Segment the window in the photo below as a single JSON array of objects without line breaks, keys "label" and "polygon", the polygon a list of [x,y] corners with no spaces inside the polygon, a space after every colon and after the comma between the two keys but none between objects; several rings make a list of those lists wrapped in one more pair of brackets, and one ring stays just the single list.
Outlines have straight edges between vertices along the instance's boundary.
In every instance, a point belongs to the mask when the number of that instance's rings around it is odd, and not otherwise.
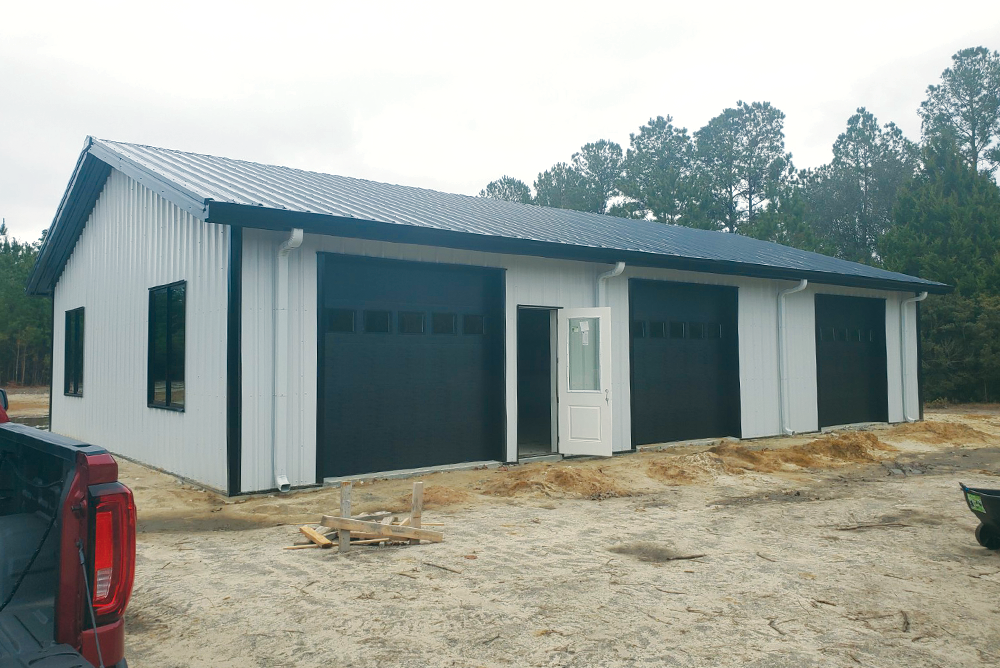
[{"label": "window", "polygon": [[457,315],[452,313],[432,313],[432,334],[457,334]]},{"label": "window", "polygon": [[390,329],[390,311],[364,311],[364,324],[366,333],[389,333]]},{"label": "window", "polygon": [[689,323],[688,326],[689,338],[694,339],[700,339],[704,338],[704,323]]},{"label": "window", "polygon": [[717,323],[709,323],[705,325],[705,338],[714,339],[720,339],[722,335],[722,328],[721,324]]},{"label": "window", "polygon": [[465,314],[463,316],[463,333],[466,335],[483,335],[485,332],[485,318],[483,315]]},{"label": "window", "polygon": [[646,321],[642,320],[632,320],[631,325],[631,332],[633,338],[645,338],[647,332],[646,325]]},{"label": "window", "polygon": [[355,311],[348,309],[327,309],[326,314],[326,333],[353,333],[355,330]]},{"label": "window", "polygon": [[84,307],[65,312],[64,394],[68,396],[83,396],[83,363],[84,341]]},{"label": "window", "polygon": [[183,411],[185,404],[185,322],[186,282],[180,282],[150,289],[149,294],[149,346],[148,359],[147,402],[149,406]]},{"label": "window", "polygon": [[402,334],[423,334],[425,331],[425,314],[420,312],[399,312],[398,317],[398,332]]},{"label": "window", "polygon": [[674,339],[683,339],[686,335],[686,323],[673,321],[669,323],[669,338]]},{"label": "window", "polygon": [[653,338],[661,338],[661,339],[666,337],[666,323],[662,321],[650,321],[650,337]]}]

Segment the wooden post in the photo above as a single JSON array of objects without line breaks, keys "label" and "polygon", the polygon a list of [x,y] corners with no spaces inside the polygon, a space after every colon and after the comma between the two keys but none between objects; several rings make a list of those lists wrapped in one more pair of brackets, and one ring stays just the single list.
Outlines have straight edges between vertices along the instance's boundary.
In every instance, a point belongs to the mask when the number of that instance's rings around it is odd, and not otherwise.
[{"label": "wooden post", "polygon": [[[421,526],[421,520],[423,500],[423,482],[414,482],[413,486],[410,519],[410,526],[419,529]],[[410,539],[410,544],[420,544],[420,539]]]},{"label": "wooden post", "polygon": [[[340,510],[342,518],[351,518],[351,495],[352,483],[348,481],[342,481],[340,488],[341,492],[340,497]],[[339,551],[342,555],[349,550],[350,544],[350,530],[339,529],[338,532],[338,539]]]}]

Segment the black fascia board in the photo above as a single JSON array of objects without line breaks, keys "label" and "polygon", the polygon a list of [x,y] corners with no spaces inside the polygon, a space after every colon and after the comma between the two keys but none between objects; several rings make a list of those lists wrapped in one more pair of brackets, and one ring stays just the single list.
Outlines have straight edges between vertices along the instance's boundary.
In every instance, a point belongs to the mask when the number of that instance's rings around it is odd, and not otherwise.
[{"label": "black fascia board", "polygon": [[111,168],[108,164],[89,154],[86,149],[81,155],[41,249],[26,286],[26,293],[33,295],[51,295],[61,273],[110,174]]},{"label": "black fascia board", "polygon": [[874,289],[941,294],[948,294],[954,289],[946,284],[876,278],[735,262],[563,244],[374,221],[315,213],[288,211],[258,206],[210,201],[206,222],[277,231],[301,228],[307,233],[486,252],[612,264],[624,260],[628,265],[781,280],[807,279],[818,284]]}]

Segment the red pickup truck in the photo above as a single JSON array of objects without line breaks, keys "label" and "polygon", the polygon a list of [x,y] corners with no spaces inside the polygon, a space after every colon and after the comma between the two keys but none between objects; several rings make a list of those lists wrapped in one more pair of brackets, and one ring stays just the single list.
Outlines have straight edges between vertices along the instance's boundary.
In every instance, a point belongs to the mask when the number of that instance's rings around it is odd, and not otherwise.
[{"label": "red pickup truck", "polygon": [[0,668],[85,668],[90,666],[124,668],[124,613],[131,595],[135,566],[136,515],[132,492],[117,480],[118,464],[105,449],[7,421],[7,395],[0,390],[0,621]]}]

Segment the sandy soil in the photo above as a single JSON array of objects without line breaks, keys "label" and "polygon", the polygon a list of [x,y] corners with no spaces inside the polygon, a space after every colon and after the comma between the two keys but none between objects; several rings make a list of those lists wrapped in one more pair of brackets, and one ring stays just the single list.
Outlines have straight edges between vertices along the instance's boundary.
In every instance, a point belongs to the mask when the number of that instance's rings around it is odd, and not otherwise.
[{"label": "sandy soil", "polygon": [[[135,490],[139,513],[138,575],[127,619],[127,654],[133,666],[516,666],[995,666],[1000,650],[1000,555],[980,548],[972,535],[976,521],[963,502],[957,482],[1000,488],[1000,412],[994,407],[929,412],[926,423],[833,435],[681,447],[616,457],[427,476],[425,521],[444,521],[444,544],[356,549],[343,556],[335,550],[283,550],[299,538],[296,527],[339,508],[337,489],[225,499],[128,462],[121,462],[121,478]],[[411,480],[378,482],[355,487],[355,511],[406,509]]]},{"label": "sandy soil", "polygon": [[44,429],[49,429],[49,389],[46,385],[39,387],[27,387],[5,388],[8,392],[9,405],[8,416],[12,422],[38,427]]}]

